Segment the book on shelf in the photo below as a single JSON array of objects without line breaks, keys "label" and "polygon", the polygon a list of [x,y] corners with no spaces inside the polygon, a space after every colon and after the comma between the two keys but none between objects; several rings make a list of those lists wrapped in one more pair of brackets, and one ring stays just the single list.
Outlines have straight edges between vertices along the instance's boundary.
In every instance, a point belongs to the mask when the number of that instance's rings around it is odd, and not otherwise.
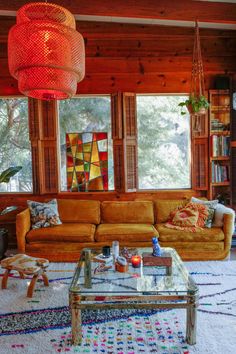
[{"label": "book on shelf", "polygon": [[216,135],[213,134],[211,137],[212,157],[222,156],[229,156],[230,154],[230,136]]},{"label": "book on shelf", "polygon": [[212,162],[212,183],[217,183],[228,182],[229,180],[229,166],[220,164],[220,163],[213,161]]},{"label": "book on shelf", "polygon": [[212,133],[215,132],[219,132],[226,131],[230,129],[230,124],[228,123],[224,123],[220,121],[221,120],[214,118],[216,119],[211,119],[211,129]]}]

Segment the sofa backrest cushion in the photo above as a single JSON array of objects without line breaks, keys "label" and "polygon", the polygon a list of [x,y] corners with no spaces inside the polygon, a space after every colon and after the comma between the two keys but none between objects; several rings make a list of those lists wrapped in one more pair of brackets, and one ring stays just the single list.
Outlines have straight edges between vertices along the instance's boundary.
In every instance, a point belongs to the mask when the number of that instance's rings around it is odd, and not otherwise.
[{"label": "sofa backrest cushion", "polygon": [[150,224],[154,224],[154,216],[153,205],[152,201],[118,201],[120,202],[112,201],[104,201],[101,205],[101,215],[102,223],[127,223]]},{"label": "sofa backrest cushion", "polygon": [[91,200],[78,200],[62,199],[58,199],[58,209],[60,218],[62,222],[72,222],[98,224],[100,223],[100,203],[99,201]]},{"label": "sofa backrest cushion", "polygon": [[154,201],[155,218],[155,222],[158,223],[164,223],[168,221],[170,214],[173,211],[178,207],[183,207],[190,201],[187,199],[183,199],[169,200],[171,199],[164,200],[160,199]]}]

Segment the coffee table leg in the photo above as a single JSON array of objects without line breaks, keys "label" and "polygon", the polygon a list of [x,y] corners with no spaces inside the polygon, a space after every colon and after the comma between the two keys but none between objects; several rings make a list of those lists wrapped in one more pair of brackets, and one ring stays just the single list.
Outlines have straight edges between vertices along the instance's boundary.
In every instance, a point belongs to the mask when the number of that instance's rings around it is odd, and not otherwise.
[{"label": "coffee table leg", "polygon": [[197,316],[198,296],[198,291],[192,291],[194,292],[189,292],[189,297],[187,310],[187,314],[186,333],[186,340],[188,344],[192,345],[196,344],[196,336]]},{"label": "coffee table leg", "polygon": [[71,295],[70,293],[70,300],[71,318],[72,338],[72,345],[81,345],[82,341],[82,327],[81,314],[81,310],[78,306],[80,302],[80,296],[72,293]]}]

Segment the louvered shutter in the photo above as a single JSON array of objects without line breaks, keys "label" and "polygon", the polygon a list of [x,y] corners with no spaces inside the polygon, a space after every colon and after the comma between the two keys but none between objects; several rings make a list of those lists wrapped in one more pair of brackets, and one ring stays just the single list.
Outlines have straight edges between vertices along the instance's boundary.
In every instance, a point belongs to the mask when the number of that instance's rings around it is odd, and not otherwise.
[{"label": "louvered shutter", "polygon": [[112,94],[111,113],[112,111],[112,131],[113,145],[114,167],[114,178],[116,191],[123,192],[136,191],[138,182],[137,177],[137,132],[136,109],[136,98],[134,93],[116,93],[118,94]]},{"label": "louvered shutter", "polygon": [[58,164],[57,141],[57,101],[42,101],[33,99],[29,99],[29,128],[32,152],[33,170],[33,190],[35,194],[44,194],[57,193],[59,192],[58,183]]},{"label": "louvered shutter", "polygon": [[[199,117],[198,121],[196,123],[196,118],[191,117],[191,126],[192,148],[192,188],[196,190],[208,190],[209,180],[208,173],[209,175],[208,162],[209,164],[208,143],[208,114]],[[196,131],[197,126],[199,129],[199,131]]]}]

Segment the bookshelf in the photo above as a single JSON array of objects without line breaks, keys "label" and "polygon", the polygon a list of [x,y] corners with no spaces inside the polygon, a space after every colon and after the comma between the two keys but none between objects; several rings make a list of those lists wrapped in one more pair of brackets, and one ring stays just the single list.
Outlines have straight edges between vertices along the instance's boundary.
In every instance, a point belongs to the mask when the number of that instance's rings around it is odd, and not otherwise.
[{"label": "bookshelf", "polygon": [[210,136],[209,143],[209,150],[210,156],[209,160],[210,164],[209,173],[209,199],[223,199],[226,204],[230,204],[230,126],[231,104],[230,90],[209,90],[209,97],[210,106],[209,111],[209,132]]}]

